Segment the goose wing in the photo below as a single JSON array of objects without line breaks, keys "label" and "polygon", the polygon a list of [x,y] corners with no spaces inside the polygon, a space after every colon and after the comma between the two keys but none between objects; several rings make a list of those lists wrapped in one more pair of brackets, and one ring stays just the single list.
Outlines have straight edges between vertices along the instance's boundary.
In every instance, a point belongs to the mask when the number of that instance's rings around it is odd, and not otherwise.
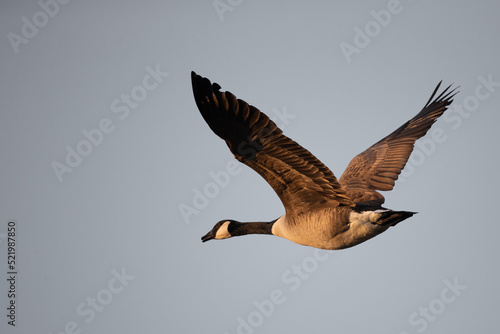
[{"label": "goose wing", "polygon": [[355,203],[368,205],[379,206],[383,204],[385,199],[377,190],[387,191],[392,190],[400,172],[404,167],[414,147],[415,141],[425,135],[432,125],[444,112],[451,103],[456,92],[448,87],[435,98],[441,84],[440,81],[425,106],[417,115],[393,132],[352,159],[339,180],[340,184],[345,188],[348,195]]},{"label": "goose wing", "polygon": [[221,92],[219,85],[192,72],[192,83],[195,101],[203,117],[215,134],[224,140],[236,159],[254,170],[266,180],[280,198],[287,212],[295,214],[312,210],[326,206],[333,207],[341,205],[352,206],[354,205],[331,171],[313,155],[294,141],[284,135],[274,122],[256,108],[237,98],[229,92]]}]

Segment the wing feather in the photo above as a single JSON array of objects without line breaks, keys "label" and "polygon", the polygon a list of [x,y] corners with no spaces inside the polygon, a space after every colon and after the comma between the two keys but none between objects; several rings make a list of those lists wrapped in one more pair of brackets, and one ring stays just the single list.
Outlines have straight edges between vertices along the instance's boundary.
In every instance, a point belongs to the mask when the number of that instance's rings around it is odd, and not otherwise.
[{"label": "wing feather", "polygon": [[203,117],[213,132],[225,141],[236,159],[250,167],[258,173],[269,183],[281,200],[287,212],[295,214],[325,207],[334,207],[342,205],[353,206],[354,204],[340,185],[332,172],[312,154],[294,141],[284,135],[274,122],[256,108],[237,98],[229,92],[221,92],[219,85],[192,72],[192,85],[196,103]]},{"label": "wing feather", "polygon": [[457,92],[449,86],[435,98],[441,84],[441,81],[437,86],[423,109],[413,118],[384,138],[353,158],[340,178],[339,182],[346,190],[349,197],[357,204],[379,206],[383,204],[385,199],[377,190],[384,191],[392,190],[399,175],[406,164],[413,149],[415,141],[425,135],[432,125],[444,112],[452,102],[454,96]]}]

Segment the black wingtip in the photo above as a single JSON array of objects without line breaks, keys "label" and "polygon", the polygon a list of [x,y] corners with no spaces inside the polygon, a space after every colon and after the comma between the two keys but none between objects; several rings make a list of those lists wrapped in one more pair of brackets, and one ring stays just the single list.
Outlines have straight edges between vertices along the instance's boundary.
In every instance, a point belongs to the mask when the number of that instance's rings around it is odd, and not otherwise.
[{"label": "black wingtip", "polygon": [[453,98],[456,94],[460,93],[459,92],[458,88],[460,88],[460,85],[452,89],[453,83],[451,84],[447,87],[436,97],[435,97],[443,81],[441,79],[437,85],[426,104],[425,104],[424,108],[428,107],[430,104],[435,103],[442,102],[446,102],[447,106],[453,102]]},{"label": "black wingtip", "polygon": [[208,78],[203,77],[199,75],[195,72],[191,70],[191,78],[192,82],[193,90],[197,87],[203,87],[208,91],[215,92],[219,92],[221,88],[221,86],[220,85],[216,83],[212,83]]}]

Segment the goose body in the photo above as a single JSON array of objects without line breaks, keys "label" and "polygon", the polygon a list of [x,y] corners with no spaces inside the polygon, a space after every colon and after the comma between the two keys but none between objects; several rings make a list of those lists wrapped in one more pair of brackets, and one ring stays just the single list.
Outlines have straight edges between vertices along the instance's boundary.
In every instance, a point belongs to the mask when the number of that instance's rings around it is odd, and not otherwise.
[{"label": "goose body", "polygon": [[[413,212],[406,212],[387,210],[371,210],[359,212],[343,205],[335,208],[316,211],[301,215],[291,215],[287,218],[286,214],[277,219],[272,228],[273,235],[285,238],[299,244],[324,249],[341,249],[351,247],[363,242],[383,232],[400,221],[413,215]],[[390,219],[382,223],[382,216]]]},{"label": "goose body", "polygon": [[415,212],[390,210],[382,207],[385,199],[378,191],[392,190],[413,149],[415,141],[424,135],[435,121],[449,106],[455,93],[448,87],[436,97],[441,82],[436,88],[424,108],[413,118],[384,138],[353,158],[338,181],[331,171],[307,150],[283,134],[274,122],[256,108],[237,98],[229,92],[221,92],[219,85],[192,72],[192,82],[194,97],[201,114],[213,132],[224,140],[237,160],[252,168],[264,178],[274,190],[285,207],[285,214],[277,219],[267,222],[241,222],[234,220],[221,220],[202,238],[203,242],[213,239],[221,239],[250,234],[267,234],[285,238],[298,244],[324,249],[342,249],[357,245],[385,231],[390,227],[412,216]]}]

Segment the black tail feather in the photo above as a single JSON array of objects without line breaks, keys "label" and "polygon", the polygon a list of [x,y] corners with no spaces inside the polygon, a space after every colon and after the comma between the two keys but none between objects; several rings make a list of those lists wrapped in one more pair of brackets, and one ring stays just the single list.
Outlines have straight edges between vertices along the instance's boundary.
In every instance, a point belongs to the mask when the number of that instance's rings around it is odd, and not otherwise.
[{"label": "black tail feather", "polygon": [[385,211],[387,212],[382,212],[382,214],[380,218],[376,223],[376,224],[384,226],[388,225],[393,226],[417,213],[418,212],[400,211]]}]

